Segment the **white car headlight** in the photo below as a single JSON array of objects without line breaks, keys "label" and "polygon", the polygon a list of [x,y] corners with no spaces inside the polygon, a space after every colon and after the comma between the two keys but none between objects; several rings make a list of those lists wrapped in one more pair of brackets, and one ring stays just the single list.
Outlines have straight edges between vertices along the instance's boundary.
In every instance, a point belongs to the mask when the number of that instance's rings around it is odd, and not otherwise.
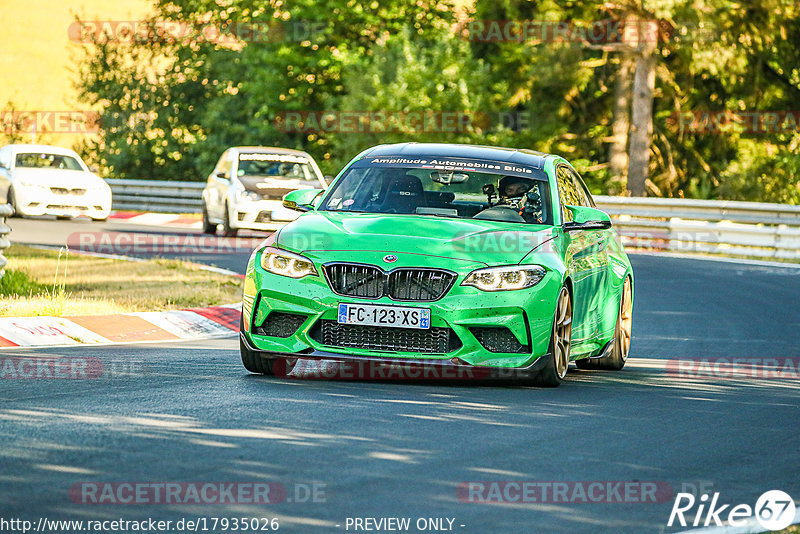
[{"label": "white car headlight", "polygon": [[39,183],[25,182],[24,181],[19,184],[21,187],[38,190],[49,190],[49,187],[45,185]]},{"label": "white car headlight", "polygon": [[546,272],[543,267],[536,265],[530,265],[526,266],[513,266],[497,267],[481,269],[471,272],[460,285],[465,286],[471,286],[484,291],[498,291],[526,289],[535,285],[544,277]]},{"label": "white car headlight", "polygon": [[261,266],[267,271],[271,273],[298,279],[310,275],[318,275],[317,270],[310,260],[302,256],[272,247],[266,247],[261,254]]},{"label": "white car headlight", "polygon": [[261,200],[261,196],[258,193],[246,190],[237,190],[236,195],[238,201],[256,201]]}]

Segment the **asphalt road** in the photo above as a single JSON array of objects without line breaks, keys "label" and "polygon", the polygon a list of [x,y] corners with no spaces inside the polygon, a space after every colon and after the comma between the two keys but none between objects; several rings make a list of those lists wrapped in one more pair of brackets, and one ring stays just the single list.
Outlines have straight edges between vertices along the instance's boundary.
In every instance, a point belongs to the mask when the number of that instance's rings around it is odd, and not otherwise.
[{"label": "asphalt road", "polygon": [[[557,389],[522,388],[505,383],[332,381],[266,378],[247,374],[240,364],[236,339],[154,345],[2,351],[1,357],[80,357],[100,360],[107,372],[99,378],[83,380],[0,380],[0,516],[37,519],[206,519],[238,516],[279,518],[281,532],[346,532],[347,518],[400,517],[452,519],[455,532],[672,532],[684,529],[666,526],[672,507],[672,493],[695,487],[720,494],[721,504],[754,503],[764,491],[779,488],[800,499],[799,466],[800,381],[781,379],[681,378],[666,370],[670,359],[697,357],[800,357],[796,336],[800,322],[800,269],[632,255],[636,275],[633,343],[629,363],[621,373],[571,370],[568,383]],[[84,504],[70,489],[83,482],[189,483],[191,482],[282,483],[289,499],[276,504]],[[478,503],[460,500],[459,485],[470,481],[533,481],[554,483],[578,481],[653,482],[671,492],[662,502],[588,503],[584,502]],[[316,483],[317,503],[304,499],[307,489]]]},{"label": "asphalt road", "polygon": [[12,229],[10,236],[12,243],[21,243],[60,246],[68,245],[73,249],[84,248],[104,253],[140,257],[154,257],[178,258],[211,265],[225,269],[244,273],[251,248],[266,237],[267,233],[241,231],[238,238],[233,239],[203,235],[199,230],[176,227],[159,227],[137,225],[111,220],[104,222],[96,222],[86,218],[67,220],[41,217],[33,219],[12,218],[7,222]]}]

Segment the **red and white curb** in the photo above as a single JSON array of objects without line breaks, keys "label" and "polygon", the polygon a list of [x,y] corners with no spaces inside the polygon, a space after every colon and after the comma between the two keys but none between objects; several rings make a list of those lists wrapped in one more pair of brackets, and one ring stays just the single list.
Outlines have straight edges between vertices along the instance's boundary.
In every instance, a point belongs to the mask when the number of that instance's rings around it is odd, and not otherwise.
[{"label": "red and white curb", "polygon": [[18,317],[0,318],[0,349],[19,347],[65,346],[174,341],[229,337],[239,332],[241,304],[228,305],[173,311],[132,313],[116,315],[68,317]]},{"label": "red and white curb", "polygon": [[109,222],[130,224],[146,226],[152,226],[182,228],[187,229],[202,229],[202,223],[199,215],[195,214],[172,214],[152,213],[130,212],[113,212],[108,219]]}]

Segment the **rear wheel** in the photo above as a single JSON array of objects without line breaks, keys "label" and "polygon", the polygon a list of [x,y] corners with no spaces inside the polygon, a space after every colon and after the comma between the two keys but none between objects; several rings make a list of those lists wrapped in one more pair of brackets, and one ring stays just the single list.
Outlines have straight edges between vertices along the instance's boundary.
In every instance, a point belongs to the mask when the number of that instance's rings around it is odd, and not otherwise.
[{"label": "rear wheel", "polygon": [[217,231],[217,224],[209,222],[208,210],[204,202],[202,210],[202,220],[203,232],[204,234],[215,235]]},{"label": "rear wheel", "polygon": [[580,369],[596,369],[621,370],[626,363],[631,343],[632,321],[632,293],[631,278],[627,276],[622,290],[619,309],[611,351],[605,357],[578,360],[576,363]]},{"label": "rear wheel", "polygon": [[[241,336],[240,337],[240,352],[243,365],[249,372],[257,374],[269,375],[273,375],[272,365],[275,360],[264,358],[258,353],[253,351],[248,348]],[[240,322],[240,331],[244,331],[241,327],[243,324],[243,318]]]},{"label": "rear wheel", "polygon": [[572,309],[572,304],[569,292],[566,287],[562,287],[558,297],[554,318],[554,321],[549,350],[548,362],[545,366],[533,380],[534,385],[549,387],[555,387],[561,384],[566,376],[568,368],[571,349]]}]

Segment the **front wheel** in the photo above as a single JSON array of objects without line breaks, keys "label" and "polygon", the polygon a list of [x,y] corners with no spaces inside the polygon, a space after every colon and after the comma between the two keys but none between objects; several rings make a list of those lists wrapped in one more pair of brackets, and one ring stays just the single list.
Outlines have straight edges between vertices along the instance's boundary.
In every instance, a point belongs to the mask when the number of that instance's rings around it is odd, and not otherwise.
[{"label": "front wheel", "polygon": [[[240,335],[240,353],[243,365],[249,372],[257,374],[269,375],[273,375],[273,364],[274,360],[271,359],[263,358],[260,354],[249,349]],[[243,325],[243,319],[240,323],[240,326]],[[239,331],[243,331],[241,327]]]},{"label": "front wheel", "polygon": [[210,222],[207,208],[204,202],[203,204],[202,213],[202,225],[204,234],[215,235],[217,231],[217,224]]},{"label": "front wheel", "polygon": [[223,221],[223,235],[226,237],[237,237],[238,229],[232,227],[231,223],[229,206],[226,203],[224,212],[225,210]]},{"label": "front wheel", "polygon": [[9,187],[7,194],[7,202],[11,207],[13,211],[11,217],[17,217],[21,218],[25,216],[18,210],[15,192],[13,187]]},{"label": "front wheel", "polygon": [[572,304],[569,292],[566,287],[562,287],[558,297],[554,318],[553,329],[551,335],[548,360],[545,366],[533,380],[534,385],[549,387],[558,387],[566,376],[570,360],[571,346],[572,314]]}]

